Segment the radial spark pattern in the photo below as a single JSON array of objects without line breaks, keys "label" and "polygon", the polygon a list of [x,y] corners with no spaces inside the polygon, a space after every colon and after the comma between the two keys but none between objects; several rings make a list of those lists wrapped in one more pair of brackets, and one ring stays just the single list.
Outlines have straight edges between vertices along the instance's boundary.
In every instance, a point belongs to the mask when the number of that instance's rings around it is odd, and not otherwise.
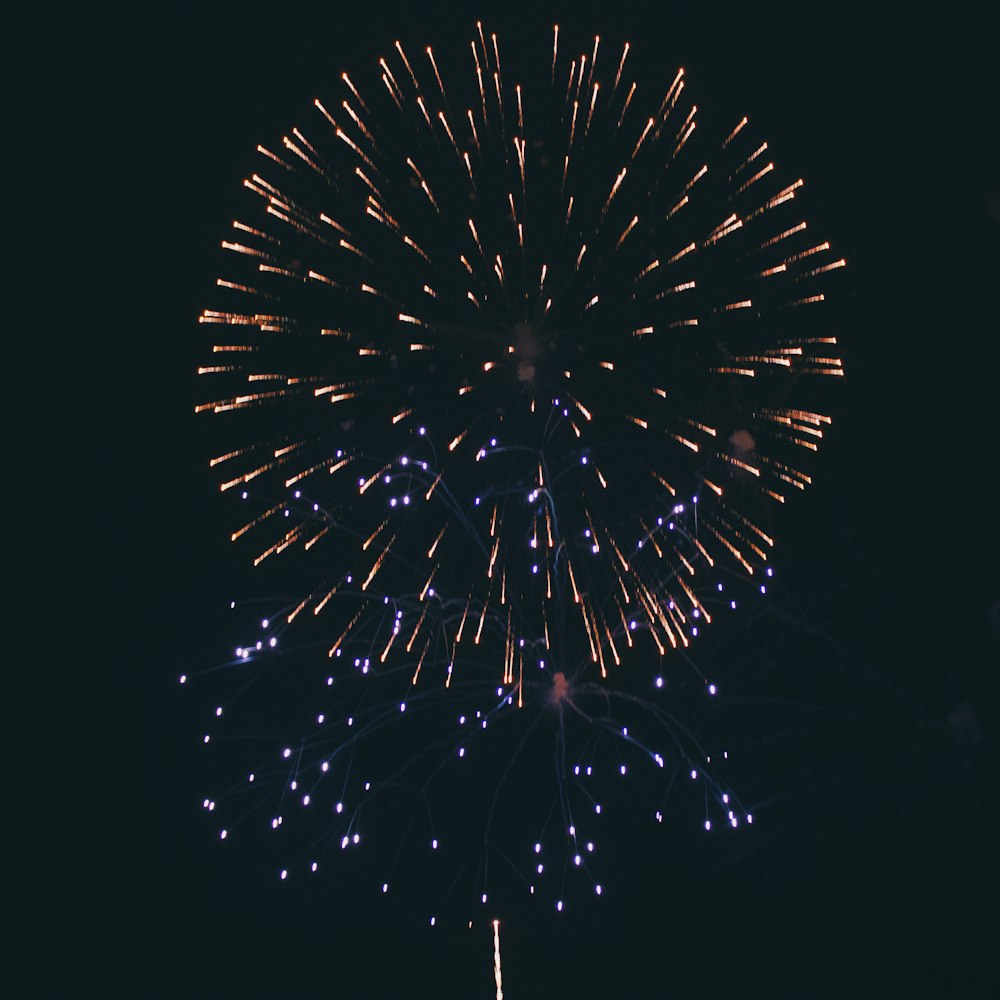
[{"label": "radial spark pattern", "polygon": [[[704,127],[680,71],[649,94],[631,82],[629,45],[609,56],[598,38],[570,58],[557,28],[543,61],[506,65],[496,38],[479,28],[465,53],[407,53],[399,43],[364,79],[343,75],[339,94],[316,101],[309,118],[273,146],[259,146],[260,166],[245,182],[249,207],[222,245],[230,256],[217,304],[200,318],[215,335],[201,410],[218,414],[220,488],[250,508],[232,538],[253,545],[253,564],[289,563],[296,596],[270,606],[260,634],[237,650],[236,666],[261,681],[239,702],[295,737],[262,753],[276,803],[269,820],[277,831],[292,796],[322,816],[319,842],[348,845],[359,836],[360,803],[375,781],[428,795],[441,774],[479,746],[494,765],[480,823],[489,829],[521,766],[526,799],[535,799],[539,754],[550,774],[554,733],[556,810],[521,824],[555,831],[563,861],[585,868],[573,796],[600,816],[600,802],[584,785],[597,765],[624,777],[636,756],[659,770],[705,778],[727,824],[737,825],[729,794],[706,770],[706,753],[676,720],[665,673],[691,661],[685,650],[744,581],[764,592],[772,543],[769,512],[810,482],[808,466],[830,420],[813,408],[824,377],[843,374],[825,305],[824,281],[843,264],[802,220],[796,200],[803,181],[782,177],[745,118]],[[278,661],[279,648],[324,642],[323,675]]]}]

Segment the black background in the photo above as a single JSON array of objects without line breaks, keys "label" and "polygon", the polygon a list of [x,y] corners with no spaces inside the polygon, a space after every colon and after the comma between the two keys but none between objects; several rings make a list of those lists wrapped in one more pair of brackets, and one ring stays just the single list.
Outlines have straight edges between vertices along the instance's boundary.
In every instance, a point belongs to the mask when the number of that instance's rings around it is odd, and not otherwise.
[{"label": "black background", "polygon": [[[20,847],[8,855],[8,891],[17,924],[10,996],[492,996],[492,955],[488,927],[430,929],[415,905],[387,906],[335,881],[279,887],[248,851],[222,853],[200,811],[199,707],[175,686],[178,672],[214,662],[229,644],[221,612],[240,567],[229,549],[192,411],[200,343],[196,319],[216,274],[216,247],[256,143],[281,134],[342,69],[366,66],[397,38],[442,49],[466,44],[479,15],[509,49],[520,32],[548,33],[554,21],[633,42],[641,59],[685,68],[700,102],[749,113],[788,169],[807,179],[815,225],[850,261],[842,350],[849,370],[816,490],[801,500],[782,537],[787,618],[818,625],[850,653],[804,638],[774,647],[804,662],[796,697],[817,705],[835,675],[835,705],[878,722],[811,742],[812,715],[790,711],[787,757],[806,746],[823,778],[801,762],[787,764],[791,801],[775,809],[774,831],[735,856],[697,846],[648,858],[599,908],[586,901],[559,917],[528,905],[503,925],[506,996],[987,996],[997,987],[995,819],[998,673],[996,475],[997,274],[1000,209],[997,63],[985,17],[961,6],[739,5],[493,5],[487,10],[395,3],[346,7],[336,4],[53,11],[9,40],[30,60],[8,97],[22,147],[7,199],[30,218],[21,249],[29,280],[10,294],[29,308],[13,339],[28,350],[10,371],[13,442],[29,459],[7,490],[20,510],[11,522],[21,599],[13,603],[23,647],[10,664],[15,786],[11,812]],[[768,692],[797,664],[767,662],[759,683]],[[971,706],[975,725],[946,722],[958,705]]]}]

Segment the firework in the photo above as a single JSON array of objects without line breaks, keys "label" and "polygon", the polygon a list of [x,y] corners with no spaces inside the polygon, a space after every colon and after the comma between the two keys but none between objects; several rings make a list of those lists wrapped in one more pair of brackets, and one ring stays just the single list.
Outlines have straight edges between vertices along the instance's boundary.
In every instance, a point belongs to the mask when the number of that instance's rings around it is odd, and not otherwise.
[{"label": "firework", "polygon": [[[338,94],[316,101],[308,120],[260,153],[260,167],[245,180],[248,213],[233,223],[217,306],[200,317],[214,336],[201,411],[215,413],[221,490],[246,510],[232,534],[262,571],[289,584],[291,598],[273,602],[232,665],[252,695],[221,695],[216,717],[238,712],[296,736],[263,750],[263,766],[241,781],[271,790],[270,826],[280,831],[293,802],[322,819],[315,852],[359,843],[362,811],[381,789],[412,792],[435,851],[434,817],[454,798],[469,826],[505,826],[525,844],[504,844],[532,892],[545,871],[546,853],[587,872],[594,845],[580,829],[579,809],[599,817],[603,806],[588,780],[637,767],[705,784],[706,828],[715,809],[728,826],[748,818],[708,766],[710,756],[678,718],[682,670],[709,697],[717,691],[686,654],[701,629],[736,606],[741,589],[766,590],[772,548],[771,511],[810,483],[809,464],[830,422],[811,402],[842,368],[825,308],[825,283],[844,263],[803,222],[796,202],[803,181],[782,176],[745,118],[704,126],[681,69],[648,94],[631,81],[629,45],[612,54],[599,38],[571,56],[557,27],[542,61],[508,65],[496,37],[479,26],[465,53],[406,52],[398,42],[365,78],[343,74]],[[471,786],[492,789],[477,811],[445,774],[465,766]],[[290,669],[281,650],[322,645],[308,668]],[[557,806],[524,820],[518,803],[546,797]],[[557,766],[540,797],[539,760],[550,775],[553,745]]]}]

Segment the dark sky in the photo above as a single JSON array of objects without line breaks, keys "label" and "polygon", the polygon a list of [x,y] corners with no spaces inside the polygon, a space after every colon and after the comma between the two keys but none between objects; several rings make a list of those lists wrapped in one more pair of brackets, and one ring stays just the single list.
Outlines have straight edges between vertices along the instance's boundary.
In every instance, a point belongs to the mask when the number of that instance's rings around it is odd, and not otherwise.
[{"label": "dark sky", "polygon": [[[667,3],[624,14],[618,4],[577,3],[570,16],[541,4],[501,4],[481,14],[509,48],[520,31],[548,33],[554,20],[635,42],[644,59],[684,66],[701,102],[751,114],[786,164],[810,184],[811,218],[850,261],[842,345],[848,371],[817,487],[787,520],[781,604],[741,679],[741,691],[759,695],[754,733],[773,721],[776,745],[758,793],[774,801],[768,832],[721,852],[679,838],[668,851],[622,862],[622,889],[598,908],[587,901],[561,917],[527,905],[504,923],[504,978],[507,997],[983,996],[999,985],[996,952],[995,775],[1000,624],[995,489],[1000,178],[997,76],[985,22],[953,4],[894,11],[894,5],[710,5],[675,16]],[[65,415],[34,403],[28,438],[55,445],[61,481],[78,499],[51,508],[57,538],[31,591],[61,598],[38,626],[28,666],[46,681],[30,703],[41,708],[41,749],[14,766],[35,776],[25,852],[9,859],[25,938],[15,995],[492,997],[492,954],[488,928],[429,930],[417,905],[375,906],[348,884],[277,886],[249,848],[223,854],[200,810],[199,706],[175,687],[177,673],[215,663],[230,643],[221,614],[239,572],[191,411],[200,344],[196,318],[216,273],[216,249],[256,143],[281,133],[344,68],[365,66],[397,36],[414,43],[466,44],[477,13],[399,4],[230,6],[38,22],[30,98],[41,161],[30,172],[44,209],[35,216],[34,273],[58,259],[69,280],[39,283],[33,326],[69,373]],[[39,322],[66,299],[75,304],[71,321]]]}]

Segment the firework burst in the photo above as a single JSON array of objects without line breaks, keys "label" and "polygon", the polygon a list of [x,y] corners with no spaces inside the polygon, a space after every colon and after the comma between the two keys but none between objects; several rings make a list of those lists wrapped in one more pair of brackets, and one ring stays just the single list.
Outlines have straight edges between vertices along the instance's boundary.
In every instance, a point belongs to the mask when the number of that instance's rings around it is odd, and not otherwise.
[{"label": "firework burst", "polygon": [[[223,244],[229,258],[217,301],[200,319],[214,335],[211,362],[198,370],[212,387],[196,410],[215,413],[221,490],[248,509],[231,537],[252,546],[253,565],[288,564],[294,595],[274,603],[232,663],[255,697],[220,696],[218,719],[236,703],[296,738],[264,748],[264,765],[240,785],[271,788],[268,822],[279,831],[293,800],[323,821],[301,860],[360,841],[361,806],[382,788],[414,792],[436,851],[431,785],[451,787],[441,775],[479,753],[473,785],[491,789],[477,813],[466,796],[461,811],[480,831],[505,822],[530,845],[530,865],[510,846],[511,862],[534,892],[549,853],[586,872],[593,846],[580,830],[579,809],[600,817],[602,803],[587,781],[606,772],[626,777],[635,761],[672,782],[680,774],[705,783],[706,827],[714,810],[733,827],[746,815],[708,766],[710,756],[678,718],[676,664],[709,696],[716,688],[686,653],[701,628],[736,606],[742,588],[765,591],[772,547],[771,511],[810,483],[809,465],[831,421],[814,407],[824,381],[843,372],[822,289],[843,263],[803,222],[796,200],[803,181],[782,176],[745,118],[705,127],[680,69],[654,94],[631,83],[629,44],[611,54],[599,38],[571,56],[557,27],[543,63],[507,65],[496,37],[479,26],[465,53],[406,52],[398,41],[369,77],[342,76],[339,94],[316,101],[308,120],[271,146],[259,146],[260,167],[245,180],[249,206]],[[547,799],[537,818],[512,823],[502,796],[512,787],[514,803]],[[325,650],[308,669],[291,671],[278,652],[316,644]],[[549,773],[555,745],[556,772],[539,797],[539,759]]]}]

